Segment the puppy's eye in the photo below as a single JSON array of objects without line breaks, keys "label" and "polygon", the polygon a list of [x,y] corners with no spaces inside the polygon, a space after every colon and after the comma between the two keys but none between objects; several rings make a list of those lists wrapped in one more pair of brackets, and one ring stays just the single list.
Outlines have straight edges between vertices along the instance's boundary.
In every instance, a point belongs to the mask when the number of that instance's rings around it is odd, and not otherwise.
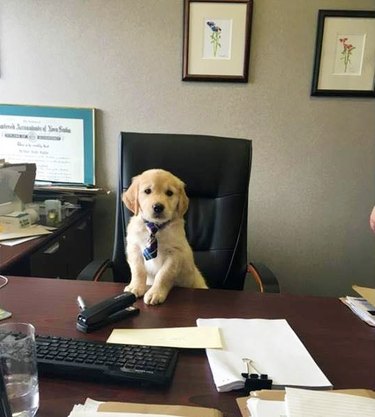
[{"label": "puppy's eye", "polygon": [[173,196],[174,193],[172,192],[174,191],[168,190],[166,191],[166,195],[170,197]]},{"label": "puppy's eye", "polygon": [[149,188],[147,188],[144,190],[145,194],[150,194],[151,193],[151,189]]}]

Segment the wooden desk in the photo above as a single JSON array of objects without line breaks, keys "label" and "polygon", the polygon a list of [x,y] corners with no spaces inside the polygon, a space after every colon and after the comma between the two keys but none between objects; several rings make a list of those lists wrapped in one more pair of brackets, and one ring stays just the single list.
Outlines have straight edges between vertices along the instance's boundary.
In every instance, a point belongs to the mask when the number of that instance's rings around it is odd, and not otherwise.
[{"label": "wooden desk", "polygon": [[[174,288],[165,304],[158,306],[147,306],[139,299],[136,304],[142,310],[138,316],[116,323],[116,327],[139,328],[185,326],[195,326],[197,318],[231,317],[248,318],[286,318],[319,366],[336,388],[362,388],[375,389],[375,330],[360,320],[337,299],[332,298],[253,293],[245,291],[213,290],[198,290]],[[129,387],[123,385],[82,381],[71,381],[58,378],[40,377],[41,404],[37,417],[66,417],[75,403],[83,403],[87,396],[97,400],[194,405],[220,408],[227,417],[240,417],[234,398],[241,396],[241,392],[217,393],[204,350],[181,350],[172,386],[162,389]],[[121,292],[124,286],[118,283],[94,282],[11,277],[8,285],[0,290],[0,306],[13,313],[12,321],[24,321],[34,323],[39,334],[51,334],[86,339],[106,340],[114,326],[110,326],[87,335],[79,332],[74,328],[77,313],[76,298],[80,294],[89,305]]]},{"label": "wooden desk", "polygon": [[7,246],[0,244],[0,273],[14,275],[25,276],[29,276],[69,278],[75,278],[78,274],[93,258],[92,214],[92,207],[80,209],[64,220],[62,224],[52,233],[48,235],[44,235],[37,238],[15,246]]}]

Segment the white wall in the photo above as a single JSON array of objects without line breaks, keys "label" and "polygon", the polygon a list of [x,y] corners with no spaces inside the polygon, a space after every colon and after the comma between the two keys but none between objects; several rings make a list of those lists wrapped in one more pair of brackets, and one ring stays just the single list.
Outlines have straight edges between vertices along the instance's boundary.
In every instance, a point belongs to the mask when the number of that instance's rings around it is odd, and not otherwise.
[{"label": "white wall", "polygon": [[[368,228],[368,216],[375,199],[375,99],[310,97],[318,9],[375,10],[374,0],[255,0],[251,46],[250,79],[248,84],[181,82],[183,0],[0,0],[0,101],[6,103],[88,107],[97,107],[97,177],[99,185],[114,191],[116,186],[117,137],[120,131],[203,133],[253,139],[254,154],[250,193],[249,228],[250,258],[267,264],[278,276],[284,291],[300,293],[338,295],[349,293],[352,282],[367,285],[375,285],[375,237]],[[99,256],[111,254],[114,197],[98,199],[96,214],[96,249]]]}]

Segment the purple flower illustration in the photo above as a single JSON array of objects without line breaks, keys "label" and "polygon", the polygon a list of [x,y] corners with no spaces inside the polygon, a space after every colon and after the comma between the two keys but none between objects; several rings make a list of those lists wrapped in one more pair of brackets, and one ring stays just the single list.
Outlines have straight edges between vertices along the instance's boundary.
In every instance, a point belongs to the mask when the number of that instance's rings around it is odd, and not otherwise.
[{"label": "purple flower illustration", "polygon": [[212,32],[210,37],[211,39],[210,43],[212,44],[214,57],[216,57],[218,49],[222,48],[221,47],[220,38],[221,40],[221,31],[223,30],[212,21],[208,21],[207,24],[210,28]]}]

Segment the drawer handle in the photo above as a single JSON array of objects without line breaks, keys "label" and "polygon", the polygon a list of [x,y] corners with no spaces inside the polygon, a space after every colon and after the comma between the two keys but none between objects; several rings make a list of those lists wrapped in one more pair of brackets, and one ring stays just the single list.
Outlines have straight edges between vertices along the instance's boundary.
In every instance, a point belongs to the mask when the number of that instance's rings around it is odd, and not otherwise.
[{"label": "drawer handle", "polygon": [[54,254],[58,251],[60,247],[60,243],[58,242],[56,242],[43,252],[45,254],[50,254],[48,255]]}]

